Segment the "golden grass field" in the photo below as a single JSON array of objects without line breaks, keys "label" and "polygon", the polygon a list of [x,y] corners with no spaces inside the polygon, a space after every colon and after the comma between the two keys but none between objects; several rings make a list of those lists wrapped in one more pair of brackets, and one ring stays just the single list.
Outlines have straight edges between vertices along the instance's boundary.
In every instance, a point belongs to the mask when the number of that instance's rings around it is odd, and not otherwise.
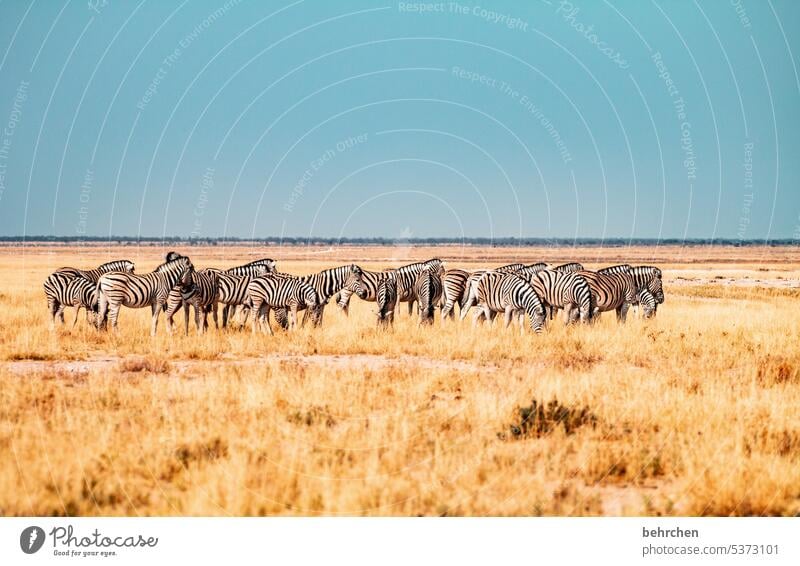
[{"label": "golden grass field", "polygon": [[[307,273],[354,260],[365,268],[383,268],[437,255],[450,267],[482,267],[517,261],[582,261],[589,269],[622,261],[662,266],[666,299],[654,320],[629,319],[622,327],[607,313],[595,326],[565,328],[559,320],[539,336],[495,326],[472,328],[471,321],[421,328],[401,308],[393,331],[377,331],[372,304],[353,299],[349,320],[329,305],[323,327],[267,336],[232,330],[184,336],[182,314],[176,317],[180,333],[167,337],[162,315],[157,338],[149,337],[149,309],[121,312],[119,335],[99,333],[80,322],[51,332],[41,283],[52,270],[63,265],[90,267],[117,257],[133,259],[140,274],[156,266],[167,247],[4,247],[0,256],[0,515],[797,515],[800,511],[800,253],[796,248],[625,248],[599,249],[421,248],[176,248],[191,257],[196,267],[226,267],[264,256],[277,258],[280,271]],[[510,428],[521,423],[518,408],[556,399],[570,417],[568,427],[543,421],[517,437]]]}]

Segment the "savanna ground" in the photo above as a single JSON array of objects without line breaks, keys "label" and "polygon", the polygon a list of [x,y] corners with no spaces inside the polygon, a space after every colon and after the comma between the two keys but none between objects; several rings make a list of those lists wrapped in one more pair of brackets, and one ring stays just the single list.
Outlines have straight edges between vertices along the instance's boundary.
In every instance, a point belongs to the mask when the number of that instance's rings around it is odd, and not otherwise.
[{"label": "savanna ground", "polygon": [[[653,321],[631,317],[623,327],[607,314],[593,327],[565,327],[557,320],[539,337],[496,325],[473,329],[470,320],[422,329],[402,309],[391,332],[376,331],[372,305],[354,298],[349,319],[329,305],[323,327],[267,336],[232,330],[184,336],[182,314],[175,318],[181,332],[167,337],[162,316],[157,338],[149,337],[149,310],[122,310],[119,335],[98,334],[81,319],[75,326],[50,331],[41,284],[47,274],[63,264],[87,267],[116,258],[134,259],[139,274],[156,266],[166,247],[4,247],[0,255],[0,515],[794,515],[800,512],[800,252],[797,248],[462,248],[310,248],[194,247],[177,249],[191,256],[196,267],[233,265],[264,256],[277,258],[280,271],[306,273],[354,260],[365,268],[381,268],[433,256],[443,257],[450,267],[480,267],[519,261],[581,261],[590,268],[622,262],[653,263],[663,267],[666,301]],[[546,404],[543,411],[521,412],[535,401]]]}]

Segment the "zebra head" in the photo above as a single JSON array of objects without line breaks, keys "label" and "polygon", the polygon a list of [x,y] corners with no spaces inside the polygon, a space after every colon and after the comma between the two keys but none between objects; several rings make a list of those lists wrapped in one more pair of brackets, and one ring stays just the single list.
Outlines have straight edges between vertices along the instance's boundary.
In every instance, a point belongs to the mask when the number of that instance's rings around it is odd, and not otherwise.
[{"label": "zebra head", "polygon": [[642,309],[644,317],[649,319],[655,315],[657,308],[657,301],[654,295],[647,289],[641,289],[637,296],[639,304]]},{"label": "zebra head", "polygon": [[366,288],[363,283],[363,271],[359,266],[352,264],[343,288],[355,293],[360,299],[365,300],[368,294]]},{"label": "zebra head", "polygon": [[320,301],[316,292],[310,284],[303,283],[300,292],[302,305],[306,307],[314,327],[319,327],[322,323],[322,317],[327,301]]},{"label": "zebra head", "polygon": [[534,306],[528,310],[528,314],[530,319],[530,326],[532,331],[536,333],[541,333],[546,320],[545,311],[543,306],[541,304]]},{"label": "zebra head", "polygon": [[536,333],[541,333],[546,320],[546,317],[544,305],[532,286],[523,278],[519,278],[522,283],[527,287],[530,292],[524,300],[525,309],[529,317],[531,330]]},{"label": "zebra head", "polygon": [[180,258],[185,257],[187,257],[175,251],[169,251],[165,256],[165,263],[168,263]]},{"label": "zebra head", "polygon": [[660,304],[664,303],[664,295],[662,283],[662,279],[658,277],[654,277],[649,280],[647,285],[647,289],[652,295],[657,303]]},{"label": "zebra head", "polygon": [[441,259],[437,258],[433,258],[428,260],[423,263],[424,267],[430,269],[432,273],[433,273],[441,277],[444,273],[445,269],[444,263]]}]

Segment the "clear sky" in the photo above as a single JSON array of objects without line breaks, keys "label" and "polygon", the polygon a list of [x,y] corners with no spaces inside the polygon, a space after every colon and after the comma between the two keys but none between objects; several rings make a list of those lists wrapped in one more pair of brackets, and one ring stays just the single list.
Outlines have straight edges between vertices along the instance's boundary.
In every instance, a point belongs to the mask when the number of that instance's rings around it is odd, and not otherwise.
[{"label": "clear sky", "polygon": [[236,1],[1,0],[0,11],[0,235],[288,236],[353,237],[588,237],[800,239],[800,1],[585,1],[531,0],[511,2]]}]

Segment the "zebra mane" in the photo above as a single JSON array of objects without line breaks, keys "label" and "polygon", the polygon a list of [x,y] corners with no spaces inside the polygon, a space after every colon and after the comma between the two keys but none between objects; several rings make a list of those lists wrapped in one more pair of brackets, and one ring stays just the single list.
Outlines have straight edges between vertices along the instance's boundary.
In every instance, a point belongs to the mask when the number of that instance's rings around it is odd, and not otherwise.
[{"label": "zebra mane", "polygon": [[433,266],[436,267],[443,265],[441,259],[437,258],[433,258],[428,260],[405,265],[395,269],[398,274],[403,274],[411,272],[415,273],[424,268]]},{"label": "zebra mane", "polygon": [[242,265],[236,267],[262,266],[265,266],[274,270],[276,266],[276,260],[269,258],[261,258]]},{"label": "zebra mane", "polygon": [[192,264],[187,256],[180,256],[162,264],[155,268],[154,272],[165,273],[173,270],[179,267],[182,269]]},{"label": "zebra mane", "polygon": [[572,262],[568,263],[562,264],[552,268],[553,271],[565,272],[570,271],[580,271],[584,270],[584,266],[577,262]]},{"label": "zebra mane", "polygon": [[628,264],[620,264],[603,268],[597,271],[598,273],[607,274],[611,274],[628,273],[632,268],[632,266]]},{"label": "zebra mane", "polygon": [[129,260],[114,260],[102,264],[97,267],[97,269],[101,270],[109,268],[113,268],[119,266],[134,266],[134,262]]}]

